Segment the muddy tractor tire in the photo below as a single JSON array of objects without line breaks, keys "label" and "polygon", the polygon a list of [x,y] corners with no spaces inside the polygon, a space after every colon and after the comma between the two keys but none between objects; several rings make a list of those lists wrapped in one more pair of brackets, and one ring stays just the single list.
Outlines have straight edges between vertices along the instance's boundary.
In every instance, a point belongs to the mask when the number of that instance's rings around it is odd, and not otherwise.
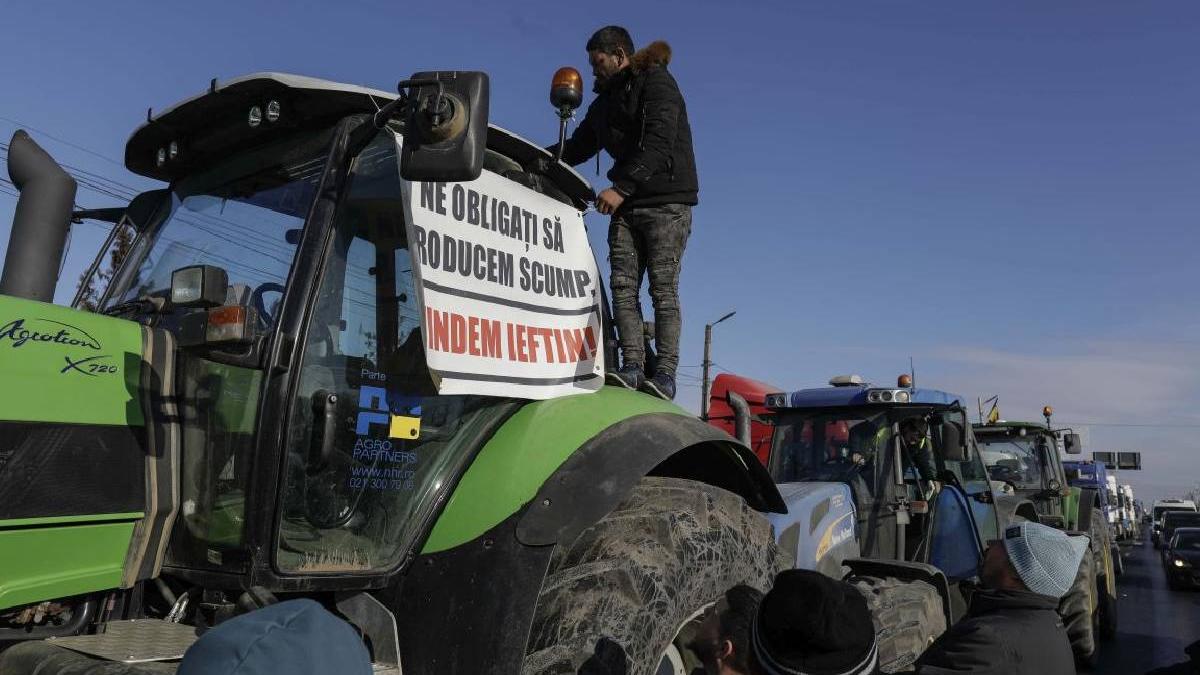
[{"label": "muddy tractor tire", "polygon": [[1109,594],[1104,587],[1104,582],[1101,578],[1098,582],[1099,586],[1097,590],[1098,600],[1099,628],[1100,637],[1106,641],[1111,641],[1116,639],[1118,631],[1118,614],[1116,598]]},{"label": "muddy tractor tire", "polygon": [[919,657],[948,627],[941,596],[934,586],[922,581],[905,581],[890,577],[852,576],[846,580],[855,586],[865,597],[873,618],[878,639],[879,666],[882,673],[894,673],[909,670]]},{"label": "muddy tractor tire", "polygon": [[522,670],[524,675],[553,675],[582,672],[618,672],[636,675],[654,674],[683,626],[693,620],[732,587],[742,583],[765,591],[790,561],[777,548],[770,523],[735,494],[697,482],[679,479],[644,477],[628,498],[569,545],[559,545],[553,556],[539,596]]},{"label": "muddy tractor tire", "polygon": [[[1108,526],[1100,510],[1094,510],[1091,521],[1091,546],[1095,559],[1096,602],[1099,626],[1099,636],[1108,641],[1116,637],[1118,627],[1117,608],[1117,600],[1115,592],[1116,568],[1117,562],[1114,556],[1114,547],[1110,539]],[[1119,551],[1115,554],[1119,556]]]},{"label": "muddy tractor tire", "polygon": [[1072,651],[1078,664],[1088,669],[1095,666],[1098,654],[1098,642],[1100,625],[1099,616],[1097,577],[1095,573],[1095,558],[1090,555],[1084,555],[1074,582],[1067,594],[1060,600],[1059,613],[1066,628]]}]

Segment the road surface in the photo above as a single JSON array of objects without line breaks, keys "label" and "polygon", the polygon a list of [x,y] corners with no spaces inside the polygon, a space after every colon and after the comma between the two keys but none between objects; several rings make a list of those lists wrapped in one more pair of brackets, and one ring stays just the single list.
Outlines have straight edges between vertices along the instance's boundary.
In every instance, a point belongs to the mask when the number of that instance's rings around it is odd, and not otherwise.
[{"label": "road surface", "polygon": [[1159,553],[1148,540],[1121,547],[1125,571],[1118,579],[1118,635],[1115,641],[1103,644],[1097,673],[1101,675],[1139,675],[1151,669],[1174,664],[1188,660],[1183,648],[1200,638],[1200,590],[1170,591],[1159,558]]}]

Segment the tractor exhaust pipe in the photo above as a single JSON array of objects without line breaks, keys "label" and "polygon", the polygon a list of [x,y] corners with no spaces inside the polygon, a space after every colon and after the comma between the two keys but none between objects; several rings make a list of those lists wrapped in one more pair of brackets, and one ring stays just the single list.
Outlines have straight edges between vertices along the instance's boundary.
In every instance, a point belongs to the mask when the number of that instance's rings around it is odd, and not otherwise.
[{"label": "tractor exhaust pipe", "polygon": [[52,302],[69,229],[77,186],[75,180],[65,171],[23,130],[17,130],[10,141],[8,155],[8,170],[10,179],[20,192],[12,227],[0,285],[0,294],[46,302]]},{"label": "tractor exhaust pipe", "polygon": [[751,447],[751,412],[750,407],[746,399],[736,392],[731,390],[726,393],[726,401],[734,413],[735,419],[735,437],[742,443],[748,447]]}]

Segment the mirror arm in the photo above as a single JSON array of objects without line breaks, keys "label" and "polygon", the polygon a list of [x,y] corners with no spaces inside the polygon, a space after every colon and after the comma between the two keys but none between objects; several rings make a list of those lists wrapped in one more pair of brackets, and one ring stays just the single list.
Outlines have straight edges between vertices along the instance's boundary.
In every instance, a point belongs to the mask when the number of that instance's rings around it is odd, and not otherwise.
[{"label": "mirror arm", "polygon": [[375,114],[373,120],[374,126],[378,129],[382,129],[395,115],[398,110],[402,110],[413,100],[410,93],[412,89],[423,87],[437,86],[437,92],[432,108],[431,116],[435,125],[441,123],[440,116],[444,114],[443,107],[445,85],[440,79],[411,79],[400,81],[397,85],[399,96],[378,110]]}]

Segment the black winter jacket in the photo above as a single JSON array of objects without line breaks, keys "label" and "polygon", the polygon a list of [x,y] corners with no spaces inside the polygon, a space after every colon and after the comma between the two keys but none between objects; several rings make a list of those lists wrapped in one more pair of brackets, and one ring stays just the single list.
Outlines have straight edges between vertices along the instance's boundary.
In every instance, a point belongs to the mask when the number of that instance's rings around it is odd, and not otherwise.
[{"label": "black winter jacket", "polygon": [[955,673],[1022,675],[1072,675],[1076,672],[1069,640],[1057,610],[1059,602],[1055,598],[1026,591],[979,590],[973,595],[968,615],[940,637],[918,660],[916,671],[917,675],[941,675]]},{"label": "black winter jacket", "polygon": [[684,102],[676,81],[666,68],[672,54],[666,42],[656,41],[634,54],[630,65],[605,83],[564,147],[563,161],[570,165],[577,165],[587,161],[605,149],[615,161],[607,176],[615,189],[626,197],[625,207],[652,206],[666,204],[696,204],[698,200],[698,185],[690,126]]}]

